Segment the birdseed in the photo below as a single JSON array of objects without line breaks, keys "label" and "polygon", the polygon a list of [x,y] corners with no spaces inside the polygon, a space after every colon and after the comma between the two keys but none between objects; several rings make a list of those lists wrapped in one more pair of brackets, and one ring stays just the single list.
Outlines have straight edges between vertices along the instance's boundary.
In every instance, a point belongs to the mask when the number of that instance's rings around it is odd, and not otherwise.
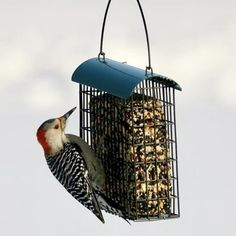
[{"label": "birdseed", "polygon": [[164,110],[164,106],[160,100],[147,96],[135,94],[129,99],[125,100],[106,94],[94,97],[90,101],[91,120],[90,121],[91,129],[92,145],[95,150],[102,161],[106,172],[106,193],[108,198],[110,198],[118,204],[128,219],[154,218],[165,218],[170,214],[171,206],[172,182],[171,180],[172,172],[169,146],[167,144],[167,130]]}]

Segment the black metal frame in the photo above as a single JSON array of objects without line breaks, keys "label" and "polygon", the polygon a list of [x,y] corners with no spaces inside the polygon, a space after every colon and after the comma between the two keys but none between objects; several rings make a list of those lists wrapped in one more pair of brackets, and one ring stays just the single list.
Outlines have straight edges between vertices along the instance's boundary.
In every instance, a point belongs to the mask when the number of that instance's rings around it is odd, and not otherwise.
[{"label": "black metal frame", "polygon": [[[106,174],[106,193],[107,197],[116,202],[127,218],[131,220],[141,221],[174,218],[179,217],[180,213],[179,204],[178,165],[175,105],[175,88],[171,85],[159,81],[157,77],[142,82],[136,87],[132,96],[126,100],[116,97],[94,88],[80,84],[79,87],[79,127],[80,137],[84,139],[94,149],[101,160],[104,166]],[[154,134],[154,141],[150,144],[145,132],[144,117],[146,103],[148,101],[152,102],[153,115],[161,107],[155,107],[158,100],[162,105],[163,115],[161,123],[159,118],[152,118],[152,123]],[[163,138],[163,143],[166,154],[163,154],[165,158],[160,161],[157,151],[157,142],[160,142],[160,135],[154,132],[162,132]],[[134,124],[134,120],[138,120],[133,116],[137,110],[134,103],[137,103],[137,95],[140,102],[138,110],[143,112],[143,125]],[[154,167],[153,175],[154,180],[148,180],[150,173],[148,169],[150,166]],[[138,148],[143,150],[143,161],[138,161]],[[138,180],[137,174],[140,169],[144,174],[144,181]],[[139,200],[137,194],[139,191],[138,186],[142,186],[146,191],[146,194],[144,190]],[[141,133],[141,141],[138,143],[135,137],[137,130]],[[133,159],[127,159],[127,153],[132,147]],[[149,188],[155,185],[156,193],[153,189],[153,196],[149,197]],[[164,169],[163,179],[159,178],[161,172],[160,168]],[[151,148],[156,150],[150,155],[147,150]],[[155,213],[150,213],[151,206],[155,206]],[[127,126],[127,116],[133,122]],[[161,208],[162,204],[167,206]],[[143,107],[139,107],[141,103]],[[129,137],[131,141],[126,138]]]}]

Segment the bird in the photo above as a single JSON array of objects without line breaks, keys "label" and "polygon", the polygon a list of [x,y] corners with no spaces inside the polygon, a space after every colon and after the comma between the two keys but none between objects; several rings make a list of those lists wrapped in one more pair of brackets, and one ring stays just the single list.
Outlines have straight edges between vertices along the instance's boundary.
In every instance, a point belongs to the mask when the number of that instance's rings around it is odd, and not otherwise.
[{"label": "bird", "polygon": [[65,130],[68,118],[74,111],[77,108],[75,107],[58,118],[49,119],[42,123],[39,127],[36,134],[38,142],[40,143],[44,151],[44,155],[49,168],[55,177],[74,198],[87,208],[103,223],[105,222],[101,209],[109,213],[120,216],[129,223],[122,212],[118,207],[116,203],[107,198],[105,192],[105,172],[102,163],[90,146],[80,137],[72,134],[65,134]]},{"label": "bird", "polygon": [[105,223],[95,192],[95,188],[98,190],[104,188],[105,178],[103,167],[101,163],[93,151],[85,141],[79,137],[71,134],[65,134],[66,121],[76,108],[75,107],[60,117],[48,120],[42,123],[38,129],[36,134],[38,141],[43,148],[45,157],[50,170],[56,178],[66,189],[71,195],[83,205],[95,214],[101,222]]}]

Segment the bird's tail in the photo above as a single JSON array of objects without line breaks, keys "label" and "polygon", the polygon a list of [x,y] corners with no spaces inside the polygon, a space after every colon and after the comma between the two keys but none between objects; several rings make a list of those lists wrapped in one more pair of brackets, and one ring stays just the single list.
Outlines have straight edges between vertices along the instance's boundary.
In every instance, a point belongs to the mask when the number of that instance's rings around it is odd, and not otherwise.
[{"label": "bird's tail", "polygon": [[99,204],[101,209],[111,214],[116,215],[122,218],[129,224],[131,223],[126,219],[126,217],[125,216],[119,208],[118,204],[117,204],[111,200],[107,198],[103,192],[96,190],[95,193]]},{"label": "bird's tail", "polygon": [[101,210],[102,208],[100,205],[97,195],[94,193],[94,199],[93,197],[94,201],[93,201],[95,208],[94,206],[93,212],[102,223],[105,223],[105,221],[102,214]]}]

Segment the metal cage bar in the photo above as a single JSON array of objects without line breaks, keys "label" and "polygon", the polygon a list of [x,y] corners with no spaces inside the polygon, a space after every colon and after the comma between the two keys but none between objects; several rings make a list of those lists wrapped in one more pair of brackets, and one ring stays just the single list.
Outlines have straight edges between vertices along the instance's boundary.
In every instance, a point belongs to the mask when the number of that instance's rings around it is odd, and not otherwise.
[{"label": "metal cage bar", "polygon": [[179,195],[177,157],[177,144],[176,127],[175,104],[175,89],[154,79],[147,79],[138,84],[130,98],[126,99],[119,98],[97,89],[84,85],[79,85],[79,132],[81,137],[94,149],[104,166],[106,177],[106,196],[117,204],[127,218],[131,220],[142,221],[174,218],[179,216]]}]

